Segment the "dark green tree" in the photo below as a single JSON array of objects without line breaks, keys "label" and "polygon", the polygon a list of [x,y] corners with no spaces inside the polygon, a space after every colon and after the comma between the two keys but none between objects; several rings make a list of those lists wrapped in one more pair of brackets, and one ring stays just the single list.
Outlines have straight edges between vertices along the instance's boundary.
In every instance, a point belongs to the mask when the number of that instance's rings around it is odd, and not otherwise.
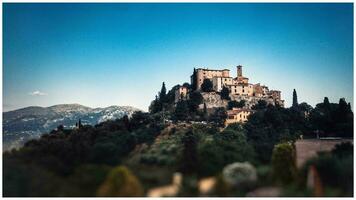
[{"label": "dark green tree", "polygon": [[274,179],[278,182],[282,184],[287,184],[295,180],[297,174],[296,161],[296,154],[294,149],[292,145],[288,143],[283,143],[275,146],[273,150],[272,159],[272,172]]},{"label": "dark green tree", "polygon": [[252,109],[256,110],[260,110],[268,108],[267,107],[267,102],[264,100],[260,100],[256,103],[258,104],[253,105],[252,108]]},{"label": "dark green tree", "polygon": [[208,109],[206,107],[206,103],[204,103],[203,116],[204,120],[207,121],[208,119]]},{"label": "dark green tree", "polygon": [[187,118],[189,114],[189,110],[187,105],[187,101],[179,101],[176,106],[174,113],[173,119],[176,120],[183,120],[181,121],[187,120]]},{"label": "dark green tree", "polygon": [[217,108],[214,113],[210,116],[210,121],[213,122],[219,126],[223,127],[224,125],[224,123],[227,117],[227,114],[225,108],[224,108],[220,107],[222,108]]},{"label": "dark green tree", "polygon": [[228,104],[228,109],[230,110],[234,108],[243,108],[245,105],[245,100],[242,100],[238,102],[236,101],[229,101]]},{"label": "dark green tree", "polygon": [[209,79],[204,79],[203,84],[202,82],[201,88],[203,92],[212,92],[213,90],[213,84],[211,80]]},{"label": "dark green tree", "polygon": [[180,171],[184,173],[185,174],[192,174],[196,173],[197,169],[198,158],[197,155],[197,146],[198,142],[196,137],[190,129],[189,131],[184,134],[186,135],[182,138],[183,148],[183,157],[181,163]]},{"label": "dark green tree", "polygon": [[166,91],[165,82],[163,82],[162,85],[161,90],[159,94],[159,99],[162,103],[165,102],[166,98],[166,94],[167,96]]},{"label": "dark green tree", "polygon": [[297,93],[295,89],[293,89],[293,102],[292,107],[297,107],[298,105]]},{"label": "dark green tree", "polygon": [[192,76],[191,85],[192,90],[195,91],[197,88],[197,82],[196,69],[194,68]]},{"label": "dark green tree", "polygon": [[221,99],[230,100],[231,99],[229,95],[230,92],[228,88],[224,86],[222,89],[220,94],[221,98]]},{"label": "dark green tree", "polygon": [[325,107],[329,107],[330,105],[330,103],[328,97],[324,97],[324,101],[323,102]]},{"label": "dark green tree", "polygon": [[185,84],[184,82],[182,86],[187,88],[190,89],[191,89],[191,85],[189,83],[185,82]]}]

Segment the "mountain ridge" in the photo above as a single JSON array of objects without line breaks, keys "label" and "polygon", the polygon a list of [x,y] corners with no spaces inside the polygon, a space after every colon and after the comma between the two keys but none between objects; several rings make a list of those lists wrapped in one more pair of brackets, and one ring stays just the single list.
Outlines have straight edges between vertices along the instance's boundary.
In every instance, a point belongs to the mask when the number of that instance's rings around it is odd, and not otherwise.
[{"label": "mountain ridge", "polygon": [[140,109],[130,106],[122,106],[114,105],[106,107],[91,108],[80,104],[57,104],[49,107],[31,106],[11,111],[3,112],[3,150],[20,147],[22,145],[27,141],[31,139],[37,138],[44,133],[47,133],[56,128],[57,126],[62,125],[66,128],[74,128],[76,123],[80,119],[83,124],[94,125],[108,120],[112,120],[123,117],[125,115],[131,116],[136,111],[141,111]]}]

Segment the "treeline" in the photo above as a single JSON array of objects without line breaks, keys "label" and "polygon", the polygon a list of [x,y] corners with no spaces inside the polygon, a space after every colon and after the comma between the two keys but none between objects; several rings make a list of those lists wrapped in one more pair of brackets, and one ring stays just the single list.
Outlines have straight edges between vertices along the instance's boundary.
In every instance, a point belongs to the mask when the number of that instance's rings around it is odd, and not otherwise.
[{"label": "treeline", "polygon": [[162,129],[161,119],[154,118],[147,113],[135,112],[130,119],[126,116],[121,119],[101,123],[93,127],[88,125],[81,126],[76,129],[64,129],[60,126],[57,130],[52,131],[51,133],[42,135],[40,139],[28,141],[24,146],[18,150],[13,150],[3,154],[4,185],[3,186],[4,196],[97,196],[96,192],[100,185],[105,179],[111,168],[122,164],[122,160],[138,145],[144,143],[151,144]]}]

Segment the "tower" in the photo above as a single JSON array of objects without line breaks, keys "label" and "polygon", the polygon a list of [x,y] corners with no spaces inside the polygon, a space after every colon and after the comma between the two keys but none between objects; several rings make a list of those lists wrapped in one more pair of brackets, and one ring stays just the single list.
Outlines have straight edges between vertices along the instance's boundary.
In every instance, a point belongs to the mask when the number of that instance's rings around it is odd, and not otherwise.
[{"label": "tower", "polygon": [[242,77],[242,67],[243,66],[239,65],[237,67],[237,77]]}]

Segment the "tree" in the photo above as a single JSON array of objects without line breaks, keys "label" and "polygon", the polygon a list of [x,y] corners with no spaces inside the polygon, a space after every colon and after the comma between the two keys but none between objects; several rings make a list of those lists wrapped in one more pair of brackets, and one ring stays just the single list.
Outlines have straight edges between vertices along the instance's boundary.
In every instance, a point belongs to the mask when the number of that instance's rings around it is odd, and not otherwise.
[{"label": "tree", "polygon": [[253,161],[255,156],[253,148],[249,143],[243,131],[241,130],[235,130],[229,129],[222,132],[215,132],[213,140],[203,140],[198,146],[199,169],[198,171],[201,176],[211,176],[221,172],[224,167],[225,166],[234,162]]},{"label": "tree", "polygon": [[228,88],[224,86],[222,89],[220,94],[221,98],[221,99],[230,100],[231,99],[229,95],[230,92]]},{"label": "tree", "polygon": [[272,159],[272,172],[274,179],[278,182],[282,184],[287,184],[293,181],[296,177],[297,170],[296,167],[296,157],[295,151],[292,145],[288,143],[283,143],[275,146],[273,150]]},{"label": "tree", "polygon": [[179,101],[176,106],[174,113],[174,117],[173,115],[174,120],[186,120],[189,114],[188,105],[187,107],[187,102],[185,101]]},{"label": "tree", "polygon": [[267,102],[264,100],[260,100],[256,103],[258,104],[253,105],[251,108],[255,110],[260,110],[268,108],[267,107]]},{"label": "tree", "polygon": [[149,107],[149,112],[153,114],[154,113],[156,113],[162,110],[162,105],[159,99],[158,98],[157,94],[155,97],[155,100],[152,101],[150,106]]},{"label": "tree", "polygon": [[203,92],[211,92],[213,89],[213,84],[210,79],[204,79],[203,84],[202,82],[201,88]]},{"label": "tree", "polygon": [[181,169],[179,170],[185,174],[191,174],[196,173],[197,169],[198,158],[197,155],[197,139],[196,137],[190,129],[189,131],[184,134],[186,135],[182,138],[183,148],[183,158],[181,162]]},{"label": "tree", "polygon": [[78,124],[78,128],[82,128],[83,126],[81,122],[81,119],[79,119]]},{"label": "tree", "polygon": [[238,102],[236,101],[229,101],[228,104],[228,109],[230,110],[234,108],[243,108],[245,105],[245,100],[242,100]]},{"label": "tree", "polygon": [[185,84],[184,82],[182,86],[187,88],[190,89],[191,89],[191,85],[189,83],[185,82]]},{"label": "tree", "polygon": [[63,131],[64,130],[64,126],[62,124],[57,127],[57,131]]},{"label": "tree", "polygon": [[194,68],[192,77],[192,81],[191,86],[193,91],[195,91],[197,88],[197,82],[196,69]]},{"label": "tree", "polygon": [[325,107],[329,107],[330,105],[330,103],[328,97],[324,97],[324,101],[323,102]]},{"label": "tree", "polygon": [[194,91],[189,94],[190,99],[189,97],[188,104],[189,108],[192,113],[196,112],[199,106],[203,101],[203,98],[200,92],[196,91]]},{"label": "tree", "polygon": [[292,107],[297,107],[298,105],[297,94],[295,89],[293,89],[293,102]]},{"label": "tree", "polygon": [[164,81],[162,84],[161,90],[159,94],[159,99],[161,102],[161,103],[165,102],[166,98],[166,89]]},{"label": "tree", "polygon": [[224,108],[220,107],[222,108],[217,108],[213,114],[211,115],[210,120],[211,121],[215,123],[219,126],[224,126],[224,123],[227,117],[227,114],[225,108]]},{"label": "tree", "polygon": [[205,121],[207,121],[208,115],[206,103],[204,103],[203,112],[203,117]]}]

